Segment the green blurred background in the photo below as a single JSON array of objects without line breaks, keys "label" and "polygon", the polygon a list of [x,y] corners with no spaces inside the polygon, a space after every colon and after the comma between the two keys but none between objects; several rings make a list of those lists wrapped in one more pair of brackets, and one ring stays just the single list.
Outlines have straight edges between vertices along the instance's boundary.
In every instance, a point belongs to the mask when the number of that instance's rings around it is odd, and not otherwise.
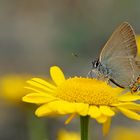
[{"label": "green blurred background", "polygon": [[[117,26],[125,21],[129,22],[134,28],[136,33],[140,33],[140,0],[66,0],[0,0],[0,76],[8,74],[21,74],[38,76],[49,77],[49,70],[50,66],[56,65],[61,67],[67,76],[72,76],[77,75],[82,76],[86,76],[92,65],[91,64],[92,60],[96,58],[104,44]],[[0,140],[30,140],[29,136],[27,118],[23,109],[9,105],[8,105],[2,101],[0,103]],[[43,119],[42,122],[49,122],[45,125],[49,127],[49,132],[50,140],[56,140],[57,130],[61,127],[65,127],[69,129],[79,130],[74,127],[80,124],[76,120],[67,126],[64,126],[64,119]],[[136,127],[140,126],[140,123],[133,121],[121,116],[117,117],[113,120],[112,128],[123,124],[126,127],[131,126]],[[98,136],[102,140],[100,126],[91,121],[90,127],[93,127],[92,135]],[[108,139],[109,135],[106,139]]]}]

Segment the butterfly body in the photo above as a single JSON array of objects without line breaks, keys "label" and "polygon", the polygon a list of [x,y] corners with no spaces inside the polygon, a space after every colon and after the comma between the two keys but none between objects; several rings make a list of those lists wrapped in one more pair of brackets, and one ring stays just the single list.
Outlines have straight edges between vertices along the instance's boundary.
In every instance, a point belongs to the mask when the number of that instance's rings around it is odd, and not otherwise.
[{"label": "butterfly body", "polygon": [[105,66],[105,65],[100,62],[99,63],[99,58],[97,61],[96,59],[93,63],[92,61],[93,66],[92,70],[90,72],[90,77],[100,79],[100,80],[109,79],[109,78],[111,74],[111,73],[110,69]]},{"label": "butterfly body", "polygon": [[119,87],[123,88],[125,87],[123,87],[117,83],[112,79],[112,76],[111,69],[106,67],[106,66],[100,63],[99,60],[94,60],[96,61],[92,62],[93,66],[92,70],[90,71],[88,75],[92,78],[96,78],[100,80],[105,81],[109,83],[111,83],[109,82],[113,83]]}]

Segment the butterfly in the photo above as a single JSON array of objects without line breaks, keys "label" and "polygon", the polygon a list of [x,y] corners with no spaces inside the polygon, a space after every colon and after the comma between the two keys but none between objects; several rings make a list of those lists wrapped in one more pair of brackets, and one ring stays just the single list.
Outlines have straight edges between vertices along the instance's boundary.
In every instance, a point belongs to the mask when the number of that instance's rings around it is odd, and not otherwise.
[{"label": "butterfly", "polygon": [[127,88],[131,89],[132,92],[136,92],[140,87],[140,76],[139,78],[140,72],[140,61],[137,61],[136,58],[137,52],[137,48],[134,30],[130,24],[126,22],[124,22],[114,31],[112,35],[102,49],[98,58],[92,62],[93,67],[91,71],[90,71],[88,75],[93,78],[101,79],[102,80],[106,80],[122,88]]}]

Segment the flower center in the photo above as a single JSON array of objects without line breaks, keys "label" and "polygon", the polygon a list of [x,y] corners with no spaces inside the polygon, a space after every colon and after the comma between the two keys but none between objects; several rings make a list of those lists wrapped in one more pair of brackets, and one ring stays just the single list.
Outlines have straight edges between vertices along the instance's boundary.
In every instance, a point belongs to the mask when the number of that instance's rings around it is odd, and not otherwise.
[{"label": "flower center", "polygon": [[92,105],[110,105],[113,103],[117,103],[117,96],[120,92],[120,88],[113,88],[105,83],[105,82],[94,79],[87,78],[83,78],[73,77],[75,78],[70,78],[68,79],[59,86],[58,87],[56,93],[57,93],[56,96],[57,97],[66,101],[73,102],[82,103],[86,103]]}]

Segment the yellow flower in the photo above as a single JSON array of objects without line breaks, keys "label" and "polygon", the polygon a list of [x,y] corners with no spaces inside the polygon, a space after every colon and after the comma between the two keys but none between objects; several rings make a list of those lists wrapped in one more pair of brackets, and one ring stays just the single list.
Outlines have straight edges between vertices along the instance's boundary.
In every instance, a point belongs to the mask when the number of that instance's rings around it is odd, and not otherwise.
[{"label": "yellow flower", "polygon": [[80,140],[80,134],[75,132],[69,132],[65,130],[60,130],[58,133],[58,135],[57,140]]},{"label": "yellow flower", "polygon": [[26,84],[26,82],[29,77],[24,75],[23,75],[9,74],[11,75],[6,75],[2,77],[1,76],[0,83],[0,87],[1,97],[5,99],[6,101],[14,103],[18,103],[21,102],[22,97],[28,93],[27,89],[24,88],[24,87]]},{"label": "yellow flower", "polygon": [[136,39],[138,52],[138,59],[140,56],[140,35],[136,35]]},{"label": "yellow flower", "polygon": [[140,115],[136,112],[140,111],[140,105],[132,101],[140,100],[140,96],[136,95],[132,95],[131,93],[122,94],[122,89],[118,88],[114,88],[110,86],[105,82],[94,79],[78,77],[76,77],[65,79],[65,77],[62,71],[58,67],[54,66],[55,67],[51,67],[50,72],[52,78],[54,82],[54,84],[52,84],[42,79],[38,78],[33,78],[26,82],[31,86],[27,87],[27,88],[32,90],[33,92],[23,97],[23,101],[40,105],[40,107],[36,110],[35,114],[39,117],[57,115],[65,115],[70,114],[70,116],[66,122],[66,123],[70,122],[73,117],[77,114],[83,116],[87,116],[87,115],[94,119],[99,123],[103,124],[103,131],[105,135],[108,132],[112,116],[113,117],[119,111],[129,118],[136,120],[140,120]]},{"label": "yellow flower", "polygon": [[120,128],[116,128],[113,132],[111,137],[110,140],[140,140],[140,138],[139,129],[136,130],[135,128],[135,130],[131,128],[132,129],[128,128],[122,128],[124,127]]}]

